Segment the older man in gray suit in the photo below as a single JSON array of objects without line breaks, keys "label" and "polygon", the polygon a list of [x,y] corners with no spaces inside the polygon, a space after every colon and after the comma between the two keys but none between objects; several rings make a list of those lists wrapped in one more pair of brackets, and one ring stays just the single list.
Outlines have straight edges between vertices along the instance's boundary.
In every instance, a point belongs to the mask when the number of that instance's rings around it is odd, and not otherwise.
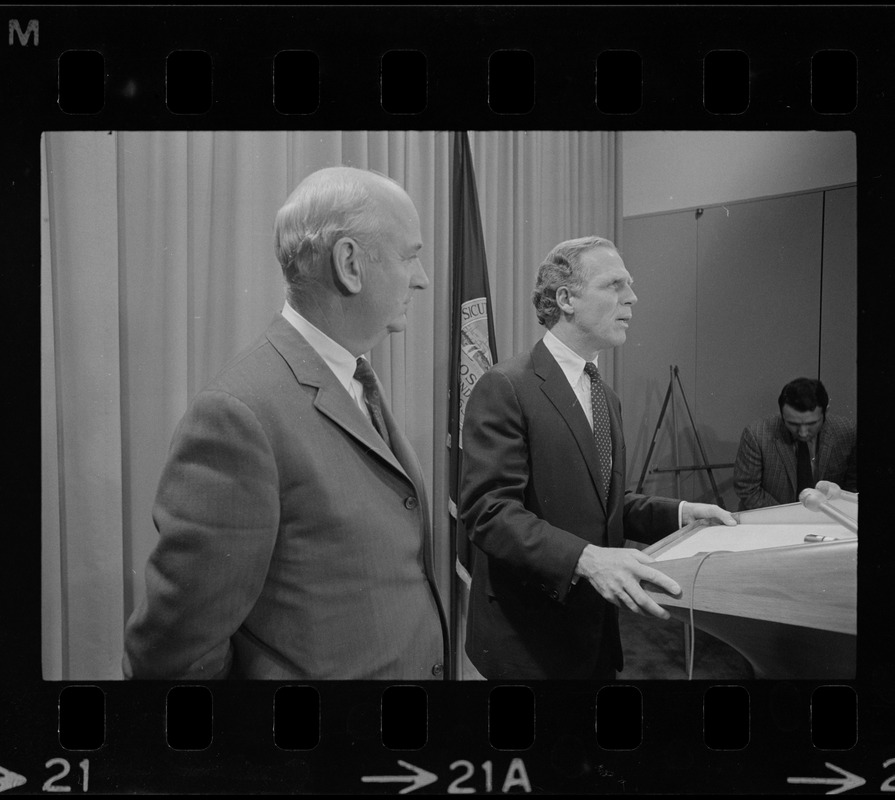
[{"label": "older man in gray suit", "polygon": [[739,508],[743,510],[796,502],[803,488],[813,488],[819,480],[833,481],[852,493],[857,490],[856,441],[856,425],[846,418],[826,413],[830,397],[820,380],[799,377],[785,385],[778,399],[779,413],[755,422],[743,431],[734,466],[734,488],[740,499]]},{"label": "older man in gray suit", "polygon": [[392,332],[403,330],[411,297],[429,282],[420,262],[421,236],[418,215],[408,195],[389,178],[348,167],[315,172],[299,185],[276,216],[276,250],[287,284],[287,302],[265,333],[195,397],[176,431],[159,487],[153,517],[161,536],[146,568],[146,598],[127,624],[123,673],[130,678],[379,679],[423,680],[443,677],[447,649],[447,625],[434,577],[428,503],[418,458],[382,400],[380,386],[363,356]]}]

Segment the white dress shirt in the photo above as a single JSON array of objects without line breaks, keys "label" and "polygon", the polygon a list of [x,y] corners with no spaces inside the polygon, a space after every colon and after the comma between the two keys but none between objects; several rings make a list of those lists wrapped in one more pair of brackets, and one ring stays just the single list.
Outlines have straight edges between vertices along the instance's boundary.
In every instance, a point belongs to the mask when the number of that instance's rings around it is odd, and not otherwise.
[{"label": "white dress shirt", "polygon": [[[589,424],[593,431],[593,422],[591,410],[591,395],[590,378],[584,370],[586,360],[561,341],[552,331],[548,330],[543,337],[544,344],[562,370],[584,411]],[[678,526],[682,527],[682,501],[679,506],[678,513]],[[593,363],[598,366],[596,357]]]},{"label": "white dress shirt", "polygon": [[349,351],[317,328],[286,302],[282,311],[282,315],[305,339],[329,367],[365,416],[369,419],[370,415],[364,397],[362,384],[353,377],[357,366],[356,359]]},{"label": "white dress shirt", "polygon": [[[543,342],[562,370],[581,405],[590,426],[593,431],[593,422],[591,410],[591,383],[590,376],[584,371],[586,360],[579,355],[548,330],[543,338]],[[598,368],[598,360],[596,357],[593,362]]]}]

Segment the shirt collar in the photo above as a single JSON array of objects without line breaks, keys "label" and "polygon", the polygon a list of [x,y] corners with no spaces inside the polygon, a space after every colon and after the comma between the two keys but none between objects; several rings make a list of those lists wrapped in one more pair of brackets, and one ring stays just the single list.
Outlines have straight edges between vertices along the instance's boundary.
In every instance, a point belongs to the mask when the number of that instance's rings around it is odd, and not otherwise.
[{"label": "shirt collar", "polygon": [[[543,337],[544,344],[557,362],[572,387],[574,387],[580,382],[586,361],[557,337],[552,331],[548,330]],[[592,362],[597,366],[598,357]]]},{"label": "shirt collar", "polygon": [[300,314],[286,302],[281,315],[299,332],[330,368],[342,385],[348,391],[356,369],[356,358],[346,349],[316,327]]}]

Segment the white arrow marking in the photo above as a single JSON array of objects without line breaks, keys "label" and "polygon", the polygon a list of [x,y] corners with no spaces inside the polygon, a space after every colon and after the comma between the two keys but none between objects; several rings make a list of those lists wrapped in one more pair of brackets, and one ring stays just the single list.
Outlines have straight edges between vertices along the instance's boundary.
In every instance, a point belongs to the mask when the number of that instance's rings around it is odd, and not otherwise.
[{"label": "white arrow marking", "polygon": [[862,778],[829,762],[825,762],[826,767],[839,773],[843,777],[837,778],[790,777],[786,779],[788,783],[816,784],[833,785],[837,787],[825,793],[828,794],[838,794],[863,785],[867,782]]},{"label": "white arrow marking", "polygon": [[432,773],[401,760],[398,760],[398,764],[406,769],[413,771],[415,775],[381,776],[364,776],[361,778],[362,782],[373,783],[406,782],[410,783],[410,785],[400,790],[399,794],[409,793],[432,783],[438,779],[438,776]]},{"label": "white arrow marking", "polygon": [[20,786],[26,783],[27,779],[21,775],[6,769],[0,766],[0,792]]}]

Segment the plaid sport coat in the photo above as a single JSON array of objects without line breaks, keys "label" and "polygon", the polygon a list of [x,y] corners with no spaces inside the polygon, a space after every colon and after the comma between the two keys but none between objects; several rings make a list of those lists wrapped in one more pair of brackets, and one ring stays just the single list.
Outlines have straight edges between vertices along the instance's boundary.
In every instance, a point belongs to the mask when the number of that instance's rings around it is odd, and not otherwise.
[{"label": "plaid sport coat", "polygon": [[[743,431],[735,461],[734,472],[734,489],[740,500],[738,509],[743,510],[797,502],[795,442],[778,413],[751,424]],[[814,481],[826,480],[834,482],[847,491],[857,491],[856,438],[856,425],[847,418],[827,413],[825,421],[817,437]]]}]

